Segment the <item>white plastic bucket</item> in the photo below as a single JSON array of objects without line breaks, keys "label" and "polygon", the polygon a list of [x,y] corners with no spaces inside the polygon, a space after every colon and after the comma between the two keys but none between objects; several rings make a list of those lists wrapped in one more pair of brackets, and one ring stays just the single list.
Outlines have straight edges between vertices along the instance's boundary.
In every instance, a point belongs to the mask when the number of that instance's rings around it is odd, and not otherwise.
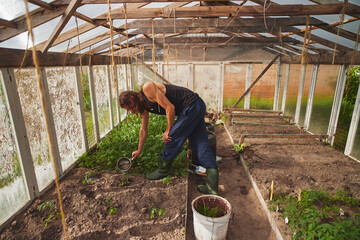
[{"label": "white plastic bucket", "polygon": [[[215,195],[203,195],[194,199],[192,202],[193,219],[195,236],[197,240],[222,240],[226,239],[226,236],[229,222],[232,211],[230,203],[225,199],[219,196]],[[218,207],[222,210],[225,215],[218,217],[208,217],[201,214],[195,208],[204,203],[211,208]]]}]

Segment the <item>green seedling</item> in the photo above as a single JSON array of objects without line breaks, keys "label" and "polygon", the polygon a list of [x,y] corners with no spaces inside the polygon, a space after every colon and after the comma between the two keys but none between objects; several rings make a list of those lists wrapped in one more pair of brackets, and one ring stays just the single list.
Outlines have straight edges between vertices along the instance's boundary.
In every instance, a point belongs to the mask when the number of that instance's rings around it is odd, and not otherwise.
[{"label": "green seedling", "polygon": [[61,217],[61,213],[59,212],[55,212],[55,210],[52,202],[49,201],[45,201],[45,202],[39,205],[37,210],[41,212],[46,211],[48,208],[50,213],[48,217],[43,220],[43,226],[47,227],[49,223],[52,219],[56,218],[60,219]]},{"label": "green seedling", "polygon": [[86,172],[83,180],[82,183],[84,185],[88,183],[92,183],[90,184],[94,183],[94,181],[92,178],[90,181],[90,175],[94,173],[94,171],[92,170],[87,172]]},{"label": "green seedling", "polygon": [[240,144],[242,145],[236,144],[234,144],[234,146],[233,150],[237,151],[236,152],[236,154],[242,153],[244,151],[244,147],[247,145],[244,143]]},{"label": "green seedling", "polygon": [[163,177],[162,182],[167,185],[167,187],[171,185],[172,184],[171,177],[172,176],[168,176],[164,178]]},{"label": "green seedling", "polygon": [[288,224],[293,233],[293,239],[360,239],[360,212],[358,206],[359,202],[358,199],[352,198],[347,195],[345,191],[341,190],[337,191],[334,196],[323,190],[310,190],[304,189],[301,193],[301,199],[284,193],[278,194],[274,194],[274,198],[270,203],[270,209],[274,211],[279,211],[284,219],[288,218]]},{"label": "green seedling", "polygon": [[209,217],[215,218],[216,217],[220,217],[222,213],[222,210],[218,207],[211,208],[205,204],[204,200],[203,199],[203,204],[200,204],[200,205],[196,207],[197,212],[201,214],[202,215]]},{"label": "green seedling", "polygon": [[158,209],[155,205],[151,210],[150,215],[150,219],[154,219],[156,216],[160,216],[159,217],[164,215],[165,210],[164,208]]},{"label": "green seedling", "polygon": [[109,213],[110,215],[114,215],[116,212],[116,208],[112,206],[113,202],[114,202],[112,198],[111,197],[107,197],[106,199],[106,203],[110,204],[109,205]]}]

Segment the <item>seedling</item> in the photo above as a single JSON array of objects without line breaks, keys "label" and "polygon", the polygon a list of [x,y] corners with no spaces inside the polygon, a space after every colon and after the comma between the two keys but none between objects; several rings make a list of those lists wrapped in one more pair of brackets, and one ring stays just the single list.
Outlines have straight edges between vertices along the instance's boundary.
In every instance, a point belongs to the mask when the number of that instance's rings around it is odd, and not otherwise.
[{"label": "seedling", "polygon": [[172,176],[168,176],[164,178],[163,177],[162,182],[167,185],[167,187],[171,185],[172,184],[171,177]]},{"label": "seedling", "polygon": [[87,172],[86,172],[83,180],[82,183],[84,185],[88,183],[92,183],[90,184],[94,183],[94,180],[92,179],[90,179],[90,175],[94,173],[94,171],[92,170]]},{"label": "seedling", "polygon": [[244,143],[240,144],[242,145],[236,144],[234,144],[234,146],[233,150],[237,151],[236,152],[236,154],[242,153],[244,150],[244,148],[246,144]]},{"label": "seedling", "polygon": [[59,212],[55,212],[55,210],[53,206],[53,203],[49,201],[45,201],[45,202],[39,205],[37,210],[41,212],[46,210],[48,208],[50,213],[48,217],[43,220],[43,226],[47,227],[47,226],[51,220],[51,219],[56,218],[60,219],[61,217],[61,213]]},{"label": "seedling", "polygon": [[163,208],[159,209],[155,206],[154,206],[151,211],[150,215],[150,219],[153,219],[157,216],[163,216],[165,211],[165,209]]},{"label": "seedling", "polygon": [[207,205],[206,205],[204,200],[203,199],[203,204],[200,204],[200,205],[196,207],[197,212],[205,216],[214,218],[215,217],[220,217],[222,213],[222,210],[218,207],[211,208]]},{"label": "seedling", "polygon": [[109,213],[110,215],[114,215],[116,212],[116,208],[112,206],[113,202],[113,199],[111,197],[107,197],[106,199],[106,203],[110,204],[109,205]]}]

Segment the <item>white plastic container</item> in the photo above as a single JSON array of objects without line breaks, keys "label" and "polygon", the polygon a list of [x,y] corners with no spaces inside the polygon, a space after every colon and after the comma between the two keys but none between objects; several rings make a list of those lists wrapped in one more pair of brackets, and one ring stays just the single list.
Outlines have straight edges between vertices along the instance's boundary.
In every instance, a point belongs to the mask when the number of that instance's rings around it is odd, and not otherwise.
[{"label": "white plastic container", "polygon": [[[193,219],[195,236],[197,240],[225,240],[227,232],[228,226],[232,212],[231,206],[229,202],[225,199],[219,196],[215,195],[203,195],[194,199],[192,202]],[[199,205],[204,203],[211,208],[218,207],[222,210],[225,215],[218,217],[208,217],[203,215],[199,213],[196,209]]]}]

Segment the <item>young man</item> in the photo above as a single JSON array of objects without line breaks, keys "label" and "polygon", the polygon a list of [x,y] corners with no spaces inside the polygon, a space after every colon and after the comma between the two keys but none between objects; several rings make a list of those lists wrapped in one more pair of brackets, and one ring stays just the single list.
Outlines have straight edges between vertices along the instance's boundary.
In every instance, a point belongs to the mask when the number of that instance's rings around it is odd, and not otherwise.
[{"label": "young man", "polygon": [[[218,177],[219,173],[216,163],[215,157],[210,148],[208,141],[208,137],[204,119],[206,108],[204,101],[197,94],[186,88],[178,86],[153,82],[146,82],[140,92],[128,91],[122,92],[119,97],[119,102],[121,107],[135,114],[139,114],[142,119],[141,128],[139,134],[139,142],[138,149],[131,154],[134,159],[139,156],[142,151],[148,132],[149,112],[156,114],[167,115],[167,127],[162,138],[165,144],[165,150],[159,155],[159,166],[157,170],[147,175],[145,177],[152,180],[164,178],[171,173],[172,162],[179,152],[185,141],[188,137],[191,149],[197,155],[201,165],[206,168],[207,176],[206,185],[199,185],[198,190],[205,194],[218,194]],[[174,123],[175,116],[179,117]]]}]

